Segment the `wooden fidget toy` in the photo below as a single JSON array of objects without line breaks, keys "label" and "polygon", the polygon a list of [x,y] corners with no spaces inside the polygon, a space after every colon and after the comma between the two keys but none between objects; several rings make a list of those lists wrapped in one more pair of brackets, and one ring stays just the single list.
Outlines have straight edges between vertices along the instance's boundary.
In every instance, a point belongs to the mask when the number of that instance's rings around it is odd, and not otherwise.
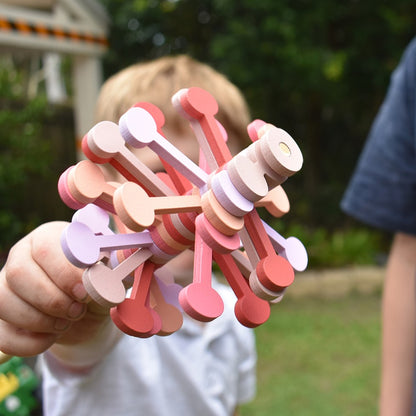
[{"label": "wooden fidget toy", "polygon": [[[82,146],[87,159],[69,168],[61,175],[58,186],[62,200],[71,208],[78,210],[62,236],[62,246],[66,256],[74,265],[84,268],[83,281],[93,301],[111,309],[111,316],[116,325],[127,334],[140,337],[171,334],[181,327],[183,311],[195,319],[205,322],[215,319],[223,313],[223,301],[212,285],[212,261],[216,262],[236,295],[235,314],[240,323],[249,327],[255,327],[265,322],[270,315],[270,303],[280,301],[285,290],[294,281],[294,270],[303,271],[307,265],[307,253],[302,243],[295,237],[285,238],[260,219],[256,207],[265,207],[273,216],[280,217],[289,211],[289,202],[281,184],[301,168],[303,161],[301,152],[294,140],[285,131],[259,120],[248,125],[248,133],[253,143],[233,157],[226,144],[226,132],[215,118],[218,108],[217,101],[208,93],[198,87],[177,91],[172,100],[175,109],[188,120],[200,147],[199,166],[191,161],[165,138],[162,131],[164,116],[158,108],[148,103],[140,103],[129,109],[120,119],[119,124],[103,121],[94,126],[83,139]],[[162,266],[187,248],[194,251],[193,281],[182,289]],[[133,150],[148,146],[160,157],[167,173],[155,174],[135,156]],[[99,164],[111,164],[127,179],[124,183],[106,182]],[[114,217],[118,233],[109,228],[110,214]]]}]

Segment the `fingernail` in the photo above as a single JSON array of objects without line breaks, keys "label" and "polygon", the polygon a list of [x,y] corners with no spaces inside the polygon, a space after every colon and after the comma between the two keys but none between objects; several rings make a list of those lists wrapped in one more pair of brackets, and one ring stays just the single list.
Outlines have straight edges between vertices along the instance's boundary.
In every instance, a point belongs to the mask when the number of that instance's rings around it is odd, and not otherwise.
[{"label": "fingernail", "polygon": [[70,324],[70,321],[66,319],[58,318],[55,320],[54,329],[58,331],[62,331],[68,328]]},{"label": "fingernail", "polygon": [[78,283],[73,287],[72,292],[76,299],[82,302],[83,302],[88,298],[88,294],[83,284],[82,283]]},{"label": "fingernail", "polygon": [[82,303],[77,302],[73,302],[70,306],[68,310],[67,315],[70,319],[75,319],[80,317],[84,312],[86,308],[86,305]]}]

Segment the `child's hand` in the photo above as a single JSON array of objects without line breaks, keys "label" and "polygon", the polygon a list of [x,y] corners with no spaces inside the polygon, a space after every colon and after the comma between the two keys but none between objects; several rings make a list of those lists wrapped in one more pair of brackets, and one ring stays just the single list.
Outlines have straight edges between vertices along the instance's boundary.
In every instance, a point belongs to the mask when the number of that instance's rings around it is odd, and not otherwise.
[{"label": "child's hand", "polygon": [[92,338],[108,318],[108,313],[97,306],[87,305],[87,294],[82,283],[82,270],[69,263],[63,253],[60,244],[60,236],[67,223],[61,222],[52,222],[40,226],[21,240],[11,249],[6,263],[0,274],[0,351],[9,354],[23,356],[35,355],[44,351],[55,343],[76,344]]}]

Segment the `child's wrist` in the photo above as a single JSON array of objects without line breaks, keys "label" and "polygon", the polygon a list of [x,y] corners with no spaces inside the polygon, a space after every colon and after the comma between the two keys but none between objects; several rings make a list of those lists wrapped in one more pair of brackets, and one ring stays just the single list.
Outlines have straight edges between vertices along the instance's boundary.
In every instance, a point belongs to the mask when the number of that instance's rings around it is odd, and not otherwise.
[{"label": "child's wrist", "polygon": [[51,357],[54,361],[58,362],[61,366],[70,371],[77,372],[81,372],[88,371],[108,355],[116,345],[121,338],[122,334],[110,319],[108,321],[97,336],[90,340],[77,344],[69,345],[56,343],[50,347],[46,353],[46,357]]}]

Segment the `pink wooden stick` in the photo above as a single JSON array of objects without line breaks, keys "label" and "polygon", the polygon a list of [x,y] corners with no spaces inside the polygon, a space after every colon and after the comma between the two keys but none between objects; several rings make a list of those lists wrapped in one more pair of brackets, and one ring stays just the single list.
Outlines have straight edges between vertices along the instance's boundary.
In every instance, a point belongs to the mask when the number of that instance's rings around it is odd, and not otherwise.
[{"label": "pink wooden stick", "polygon": [[79,222],[71,222],[65,229],[61,237],[61,244],[66,257],[74,265],[81,268],[85,268],[97,262],[100,258],[100,252],[116,250],[127,248],[137,248],[149,246],[153,244],[149,231],[144,231],[140,233],[133,233],[106,235],[96,235],[86,224]]},{"label": "pink wooden stick", "polygon": [[[231,159],[232,156],[224,140],[222,133],[214,116],[218,111],[218,105],[213,96],[203,89],[196,87],[180,90],[173,98],[173,103],[176,109],[178,109],[182,115],[186,116],[191,122],[200,144],[201,149],[203,150],[208,163],[212,163],[213,156],[217,165],[221,166]],[[211,170],[216,169],[211,165]],[[203,135],[197,133],[203,131]],[[197,123],[193,123],[194,119]]]},{"label": "pink wooden stick", "polygon": [[290,208],[289,200],[283,188],[279,185],[269,191],[267,195],[260,200],[255,203],[255,207],[264,207],[272,215],[277,218],[282,216],[289,212]]},{"label": "pink wooden stick", "polygon": [[195,319],[205,322],[213,320],[223,313],[224,305],[220,295],[211,287],[212,261],[212,250],[204,241],[199,231],[199,221],[196,225],[193,282],[183,289],[179,295],[179,302],[186,313]]},{"label": "pink wooden stick", "polygon": [[[271,261],[266,264],[272,263],[275,268],[271,267],[262,268],[261,278],[258,272],[258,276],[264,286],[273,291],[278,291],[291,284],[294,278],[294,273],[293,269],[288,262],[284,258],[276,255],[275,250],[269,238],[262,221],[256,211],[253,211],[244,217],[245,225],[245,229],[248,234],[242,233],[240,235],[244,244],[248,236],[249,236],[260,260],[259,265],[264,260],[268,259]],[[277,256],[280,260],[274,260]],[[249,242],[247,246],[251,246]]]},{"label": "pink wooden stick", "polygon": [[174,306],[181,311],[182,311],[178,298],[179,297],[179,293],[183,288],[180,284],[175,283],[173,274],[164,267],[162,266],[155,270],[154,275],[158,283],[160,289],[166,301]]},{"label": "pink wooden stick", "polygon": [[136,148],[140,148],[146,145],[159,155],[177,170],[182,172],[189,180],[199,187],[204,186],[207,181],[207,174],[161,135],[157,132],[157,126],[151,115],[147,111],[142,108],[135,107],[128,110],[120,119],[120,131],[127,143]]},{"label": "pink wooden stick", "polygon": [[[98,235],[113,235],[114,231],[110,227],[110,217],[107,211],[93,204],[89,204],[75,212],[72,218],[72,222],[80,222],[88,225],[93,232]],[[119,263],[116,250],[109,252],[102,252],[102,257],[108,257],[112,266],[114,267]],[[117,216],[112,216],[116,224],[121,222],[119,221]],[[128,229],[123,232],[129,231]]]},{"label": "pink wooden stick", "polygon": [[111,309],[111,316],[113,321],[120,330],[130,335],[138,337],[147,337],[159,332],[162,327],[161,321],[159,315],[149,306],[150,287],[155,265],[148,261],[144,263],[143,268],[135,269],[135,276],[132,290],[131,297],[126,299],[122,303]]},{"label": "pink wooden stick", "polygon": [[164,285],[154,276],[151,281],[150,288],[150,304],[161,320],[161,327],[157,334],[157,335],[164,336],[170,335],[180,329],[183,323],[183,316],[180,310],[172,304],[166,301],[164,294],[162,291],[161,286],[166,290],[166,285]]},{"label": "pink wooden stick", "polygon": [[278,292],[284,289],[292,284],[294,279],[294,272],[289,262],[282,256],[275,254],[261,259],[256,268],[256,273],[261,284],[271,291]]},{"label": "pink wooden stick", "polygon": [[259,136],[259,130],[266,124],[263,120],[257,119],[251,122],[247,127],[247,131],[250,138],[253,142],[257,141],[260,137]]},{"label": "pink wooden stick", "polygon": [[250,275],[253,270],[253,266],[246,253],[240,250],[235,250],[231,252],[231,255],[236,263],[236,264],[243,276],[247,279],[249,279]]},{"label": "pink wooden stick", "polygon": [[267,123],[262,120],[258,119],[257,119],[253,121],[247,126],[247,131],[249,136],[252,141],[253,142],[254,142],[260,139],[270,128],[274,128],[275,126],[271,124]]},{"label": "pink wooden stick", "polygon": [[285,238],[282,236],[275,230],[267,224],[268,223],[263,222],[265,229],[271,240],[273,246],[275,250],[289,262],[295,270],[301,272],[305,270],[307,266],[308,262],[308,255],[306,250],[303,244],[300,240],[295,237],[291,237]]},{"label": "pink wooden stick", "polygon": [[90,203],[94,203],[100,206],[107,211],[114,212],[112,201],[112,196],[115,190],[115,186],[106,182],[103,174],[98,166],[88,160],[84,160],[68,169],[62,174],[58,183],[58,190],[64,202],[69,206],[77,209],[81,208]]},{"label": "pink wooden stick", "polygon": [[171,213],[201,211],[201,203],[199,194],[176,196],[156,197],[150,198],[140,186],[132,182],[126,182],[118,188],[114,195],[114,204],[116,213],[127,227],[135,231],[140,231],[152,225],[155,220],[155,215]]},{"label": "pink wooden stick", "polygon": [[152,194],[158,196],[171,195],[175,193],[154,173],[133,154],[125,145],[125,141],[121,135],[117,124],[107,121],[103,121],[94,126],[87,135],[83,138],[83,151],[89,159],[96,163],[109,163],[115,167],[119,172],[129,180],[137,183],[142,186]]},{"label": "pink wooden stick", "polygon": [[84,271],[83,278],[83,282],[85,287],[91,298],[104,307],[112,307],[120,303],[125,299],[126,291],[123,280],[148,259],[152,256],[152,252],[148,249],[139,249],[123,261],[112,270],[102,263],[96,263]]},{"label": "pink wooden stick", "polygon": [[[161,161],[165,170],[172,181],[176,190],[177,190],[178,194],[184,194],[193,187],[189,180],[178,171],[159,155]],[[163,112],[156,106],[150,103],[146,102],[139,102],[134,105],[134,107],[139,107],[145,109],[153,118],[156,124],[158,133],[164,137],[162,129],[165,123],[165,118]]]},{"label": "pink wooden stick", "polygon": [[255,295],[270,302],[276,303],[282,299],[284,295],[286,288],[276,292],[268,289],[260,282],[257,275],[256,270],[253,270],[249,277],[249,281],[250,287]]},{"label": "pink wooden stick", "polygon": [[68,185],[68,175],[70,171],[75,167],[71,166],[62,173],[58,181],[58,191],[61,198],[64,203],[70,208],[77,210],[85,206],[80,202],[73,198],[70,192]]},{"label": "pink wooden stick", "polygon": [[223,272],[226,278],[237,297],[237,301],[235,307],[235,313],[237,318],[242,325],[249,327],[255,327],[267,321],[270,315],[270,307],[268,302],[256,296],[250,288],[247,281],[241,273],[230,254],[222,254],[214,252],[213,255],[215,260]]}]

